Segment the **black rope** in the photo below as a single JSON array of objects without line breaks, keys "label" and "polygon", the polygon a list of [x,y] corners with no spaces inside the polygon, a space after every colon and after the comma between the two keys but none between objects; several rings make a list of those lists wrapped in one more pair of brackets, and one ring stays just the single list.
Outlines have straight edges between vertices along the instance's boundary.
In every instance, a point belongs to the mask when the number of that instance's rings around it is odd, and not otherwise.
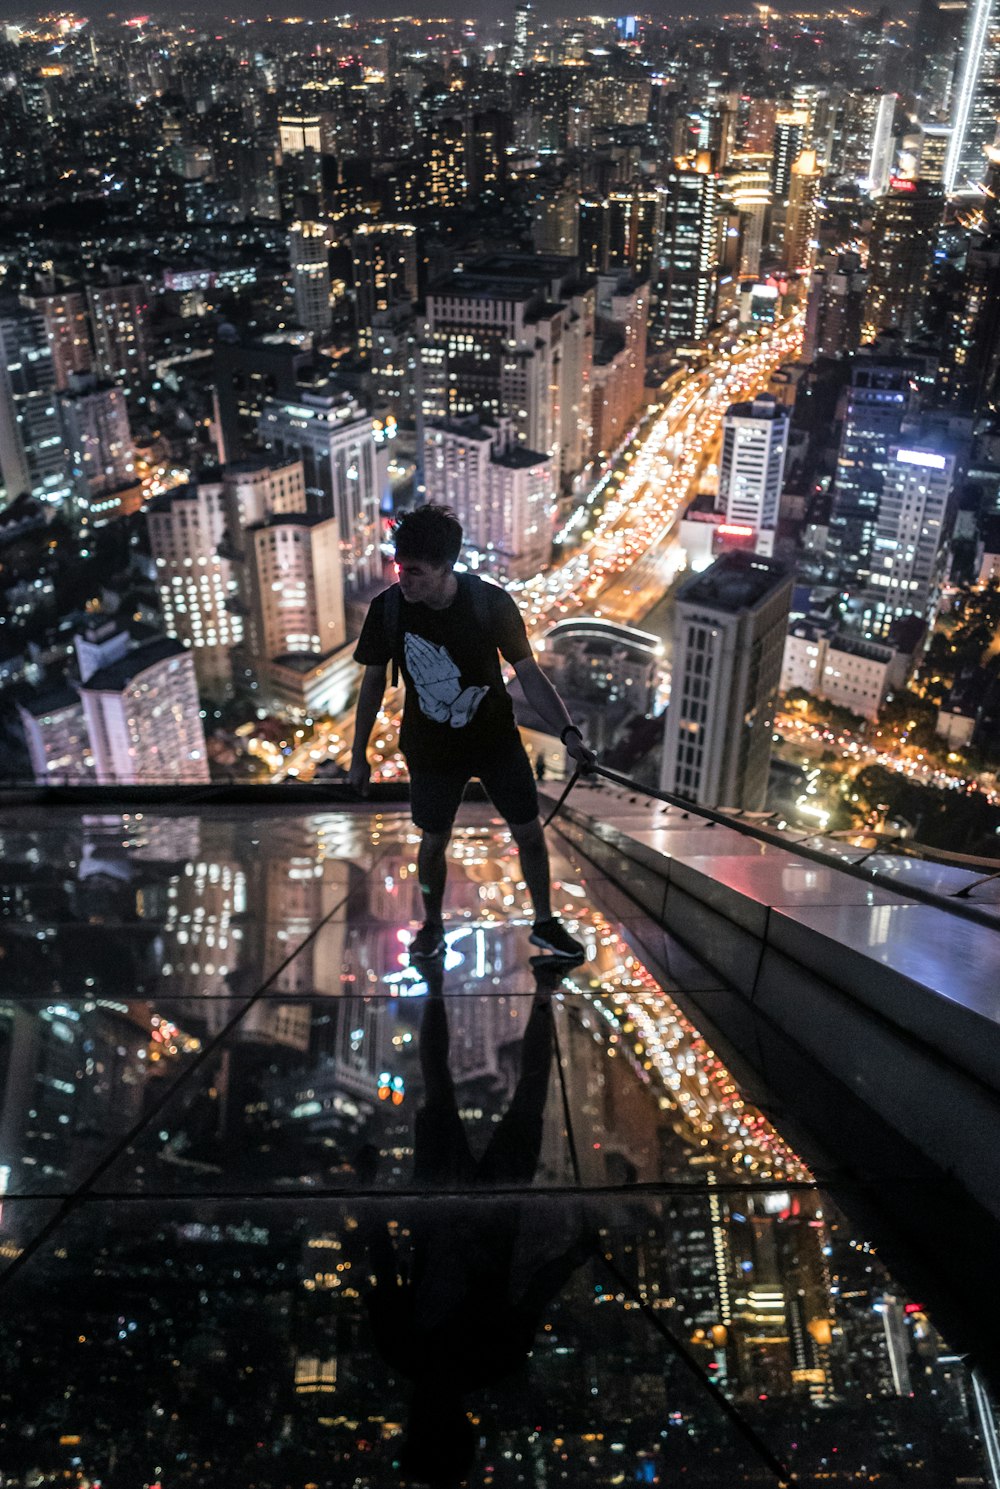
[{"label": "black rope", "polygon": [[560,811],[583,772],[583,767],[578,764],[575,769],[573,774],[555,806],[543,822],[543,827],[547,827]]}]

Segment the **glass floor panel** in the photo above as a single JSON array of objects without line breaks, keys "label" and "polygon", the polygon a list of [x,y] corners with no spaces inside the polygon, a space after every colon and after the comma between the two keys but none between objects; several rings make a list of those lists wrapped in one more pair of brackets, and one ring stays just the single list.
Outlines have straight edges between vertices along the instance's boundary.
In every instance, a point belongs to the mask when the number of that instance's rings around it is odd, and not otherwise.
[{"label": "glass floor panel", "polygon": [[[438,970],[410,967],[406,946],[418,919],[414,834],[403,814],[217,811],[90,818],[59,808],[0,821],[4,988],[0,997],[0,1340],[0,1481],[9,1489],[65,1482],[114,1489],[219,1483],[239,1489],[415,1484],[536,1485],[858,1483],[938,1486],[996,1484],[997,1436],[989,1390],[959,1338],[942,1339],[928,1297],[911,1295],[834,1160],[805,1162],[756,1079],[738,1078],[704,1033],[685,990],[725,1015],[727,989],[552,837],[556,906],[588,946],[587,964],[571,968],[530,954],[530,909],[506,833],[482,808],[465,809],[450,860],[448,950]],[[901,1166],[891,1179],[911,1198],[924,1179]]]}]

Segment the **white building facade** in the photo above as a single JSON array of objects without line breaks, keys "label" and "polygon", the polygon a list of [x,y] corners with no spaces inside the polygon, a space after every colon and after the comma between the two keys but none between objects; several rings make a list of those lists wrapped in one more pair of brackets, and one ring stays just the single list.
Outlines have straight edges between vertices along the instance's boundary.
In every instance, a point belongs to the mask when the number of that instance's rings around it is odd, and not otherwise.
[{"label": "white building facade", "polygon": [[301,460],[304,470],[308,508],[321,517],[335,517],[339,528],[345,592],[351,595],[372,587],[383,578],[380,513],[382,493],[387,484],[388,453],[384,433],[382,443],[377,443],[372,418],[348,392],[308,392],[304,389],[297,400],[266,399],[257,430],[267,447],[285,460]]},{"label": "white building facade", "polygon": [[519,579],[536,576],[550,557],[556,502],[552,460],[546,455],[527,449],[512,438],[509,420],[489,427],[470,419],[448,424],[428,423],[424,438],[424,472],[427,501],[453,507],[463,527],[466,547],[477,555],[481,566],[500,578]]},{"label": "white building facade", "polygon": [[751,401],[730,406],[723,420],[723,439],[720,465],[719,506],[724,510],[727,523],[752,526],[757,534],[756,549],[766,555],[773,551],[788,443],[789,413],[772,395],[763,394]]},{"label": "white building facade", "polygon": [[223,540],[227,530],[227,501],[222,479],[190,484],[163,494],[147,507],[147,522],[164,625],[169,635],[191,646],[200,687],[208,697],[224,698],[232,686],[232,648],[243,640],[243,618],[237,606],[240,582],[232,560],[226,555]]}]

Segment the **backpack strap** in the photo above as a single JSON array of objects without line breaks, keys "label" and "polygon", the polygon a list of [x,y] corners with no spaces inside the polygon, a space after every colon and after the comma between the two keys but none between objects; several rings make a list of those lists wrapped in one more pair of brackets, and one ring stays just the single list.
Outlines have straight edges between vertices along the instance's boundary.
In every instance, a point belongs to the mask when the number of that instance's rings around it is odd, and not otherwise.
[{"label": "backpack strap", "polygon": [[493,619],[492,592],[499,591],[499,587],[485,581],[476,574],[467,573],[460,576],[460,582],[464,584],[470,596],[476,622],[485,632],[490,633]]},{"label": "backpack strap", "polygon": [[399,658],[402,647],[401,628],[401,591],[398,582],[390,586],[385,593],[385,600],[383,616],[386,641],[391,654],[392,668],[392,686],[397,688],[399,679]]}]

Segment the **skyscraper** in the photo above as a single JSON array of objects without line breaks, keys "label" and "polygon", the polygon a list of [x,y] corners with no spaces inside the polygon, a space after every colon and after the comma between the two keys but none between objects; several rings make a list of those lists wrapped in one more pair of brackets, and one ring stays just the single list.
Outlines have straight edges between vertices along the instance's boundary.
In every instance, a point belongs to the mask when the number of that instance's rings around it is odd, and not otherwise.
[{"label": "skyscraper", "polygon": [[95,368],[101,378],[120,384],[130,396],[150,376],[152,351],[148,301],[144,287],[138,283],[122,283],[108,286],[89,285],[87,292],[95,349]]},{"label": "skyscraper", "polygon": [[906,339],[912,339],[920,329],[922,311],[935,244],[935,231],[941,223],[944,203],[942,193],[924,182],[894,178],[887,193],[877,202],[874,214],[869,256],[869,283],[865,314],[866,334],[870,340],[883,329],[895,329]]},{"label": "skyscraper", "polygon": [[792,167],[808,143],[806,136],[808,124],[808,114],[804,109],[792,108],[782,108],[777,111],[773,142],[772,177],[773,197],[776,204],[786,201],[790,188]]},{"label": "skyscraper", "polygon": [[58,292],[22,297],[22,303],[42,316],[52,355],[56,389],[60,391],[66,388],[71,373],[89,373],[94,365],[87,314],[86,298],[82,290]]},{"label": "skyscraper", "polygon": [[708,331],[715,313],[718,261],[719,221],[719,177],[708,154],[704,152],[695,159],[677,158],[665,176],[663,224],[655,282],[652,327],[657,345],[687,346],[699,342]]},{"label": "skyscraper", "polygon": [[944,187],[948,195],[978,186],[985,174],[984,152],[994,141],[1000,109],[1000,7],[997,0],[970,0],[952,112],[952,133],[945,162]]},{"label": "skyscraper", "polygon": [[440,207],[457,207],[467,198],[469,186],[469,166],[465,124],[460,118],[451,117],[438,120],[427,132],[426,163],[429,192],[432,203]]},{"label": "skyscraper", "polygon": [[751,401],[730,406],[724,417],[719,489],[719,506],[724,509],[726,522],[751,526],[755,530],[757,551],[769,555],[773,550],[783,478],[790,420],[789,411],[768,394],[762,394]]},{"label": "skyscraper", "polygon": [[866,628],[879,637],[887,634],[894,620],[908,614],[917,615],[931,627],[935,619],[946,566],[956,463],[955,455],[936,440],[916,437],[910,442],[889,447],[872,551],[870,575],[871,596],[865,611]]},{"label": "skyscraper", "polygon": [[645,368],[649,301],[649,286],[647,281],[637,282],[627,274],[598,275],[595,329],[595,348],[592,372],[592,399],[593,449],[595,456],[610,454],[621,443],[639,412],[644,401]]},{"label": "skyscraper", "polygon": [[886,93],[880,97],[873,131],[868,176],[870,191],[873,196],[883,196],[888,189],[893,170],[895,144],[893,131],[896,111],[899,100],[896,93]]},{"label": "skyscraper", "polygon": [[771,186],[770,156],[741,154],[733,157],[720,182],[720,199],[735,220],[733,226],[737,234],[735,252],[727,256],[726,265],[741,276],[755,277],[759,274],[767,214],[772,199]]},{"label": "skyscraper", "polygon": [[514,70],[524,67],[529,57],[529,51],[532,7],[528,4],[521,4],[516,7],[514,12],[513,43],[510,55],[510,65]]},{"label": "skyscraper", "polygon": [[118,499],[108,500],[124,490],[138,486],[131,431],[125,397],[121,389],[109,383],[100,384],[91,375],[71,374],[66,388],[59,399],[75,488],[75,509],[82,524],[96,524],[118,513]]},{"label": "skyscraper", "polygon": [[95,768],[81,699],[77,690],[64,681],[45,689],[33,698],[18,701],[17,710],[27,745],[35,784],[84,783],[95,780]]},{"label": "skyscraper", "polygon": [[195,784],[209,781],[206,744],[192,654],[173,637],[158,637],[125,652],[121,657],[82,675],[80,692],[98,784]]},{"label": "skyscraper", "polygon": [[661,208],[661,194],[652,189],[636,187],[629,190],[610,191],[607,196],[585,197],[580,204],[578,242],[584,269],[589,273],[603,273],[627,270],[642,278],[649,274],[653,264],[659,227],[658,220]]},{"label": "skyscraper", "polygon": [[296,318],[303,327],[321,340],[329,336],[331,312],[331,280],[329,264],[328,229],[325,223],[313,220],[297,220],[292,224],[289,234],[289,250],[292,276]]},{"label": "skyscraper", "polygon": [[360,224],[352,235],[350,242],[353,268],[356,320],[362,341],[370,348],[373,317],[399,302],[414,302],[418,294],[417,269],[417,230],[413,223],[377,222],[370,224]]},{"label": "skyscraper", "polygon": [[838,358],[854,354],[861,342],[863,313],[868,283],[867,273],[862,270],[860,256],[848,251],[837,256],[835,263],[826,263],[815,269],[811,277],[804,332],[802,357],[808,362],[820,357]]},{"label": "skyscraper", "polygon": [[259,435],[267,448],[287,460],[302,460],[309,510],[321,518],[335,517],[338,523],[344,571],[344,590],[350,597],[378,583],[382,577],[380,508],[385,477],[384,444],[377,448],[372,418],[351,394],[329,385],[312,387],[301,386],[293,398],[266,398],[260,418]]},{"label": "skyscraper", "polygon": [[815,258],[816,241],[817,202],[821,173],[817,167],[815,150],[807,150],[802,153],[793,165],[785,218],[782,257],[784,267],[791,271],[809,270],[812,266]]},{"label": "skyscraper", "polygon": [[463,526],[466,546],[477,551],[483,567],[503,579],[522,579],[537,575],[550,558],[556,502],[552,458],[515,442],[509,418],[490,426],[469,418],[449,424],[430,422],[425,426],[423,466],[427,500],[453,507]]},{"label": "skyscraper", "polygon": [[594,291],[592,280],[580,278],[576,261],[558,256],[498,254],[471,261],[462,270],[433,284],[427,295],[421,351],[425,416],[446,422],[465,415],[511,418],[516,438],[528,448],[552,457],[556,481],[566,486],[582,471],[590,455],[590,381],[593,349]]},{"label": "skyscraper", "polygon": [[720,557],[709,569],[684,581],[677,594],[671,696],[667,712],[660,788],[706,806],[761,810],[765,803],[773,721],[773,704],[780,677],[793,583],[791,574],[775,561],[744,552],[731,552]]},{"label": "skyscraper", "polygon": [[0,477],[8,503],[24,492],[58,507],[71,498],[73,486],[55,385],[53,361],[43,317],[11,300],[0,304]]},{"label": "skyscraper", "polygon": [[246,661],[268,706],[290,707],[300,712],[336,711],[346,705],[347,693],[340,680],[345,670],[334,657],[346,640],[343,580],[339,530],[336,520],[302,512],[273,513],[247,529],[243,536],[249,609]]},{"label": "skyscraper", "polygon": [[164,625],[169,634],[190,645],[201,692],[213,698],[224,698],[232,687],[232,649],[243,637],[243,616],[232,606],[238,595],[238,580],[231,559],[220,551],[227,528],[227,506],[223,480],[203,480],[174,489],[155,498],[146,509],[149,535]]},{"label": "skyscraper", "polygon": [[917,404],[914,367],[903,359],[873,355],[859,356],[853,368],[835,477],[829,534],[829,551],[833,566],[832,577],[855,592],[868,576],[889,449],[899,438],[904,420]]}]

